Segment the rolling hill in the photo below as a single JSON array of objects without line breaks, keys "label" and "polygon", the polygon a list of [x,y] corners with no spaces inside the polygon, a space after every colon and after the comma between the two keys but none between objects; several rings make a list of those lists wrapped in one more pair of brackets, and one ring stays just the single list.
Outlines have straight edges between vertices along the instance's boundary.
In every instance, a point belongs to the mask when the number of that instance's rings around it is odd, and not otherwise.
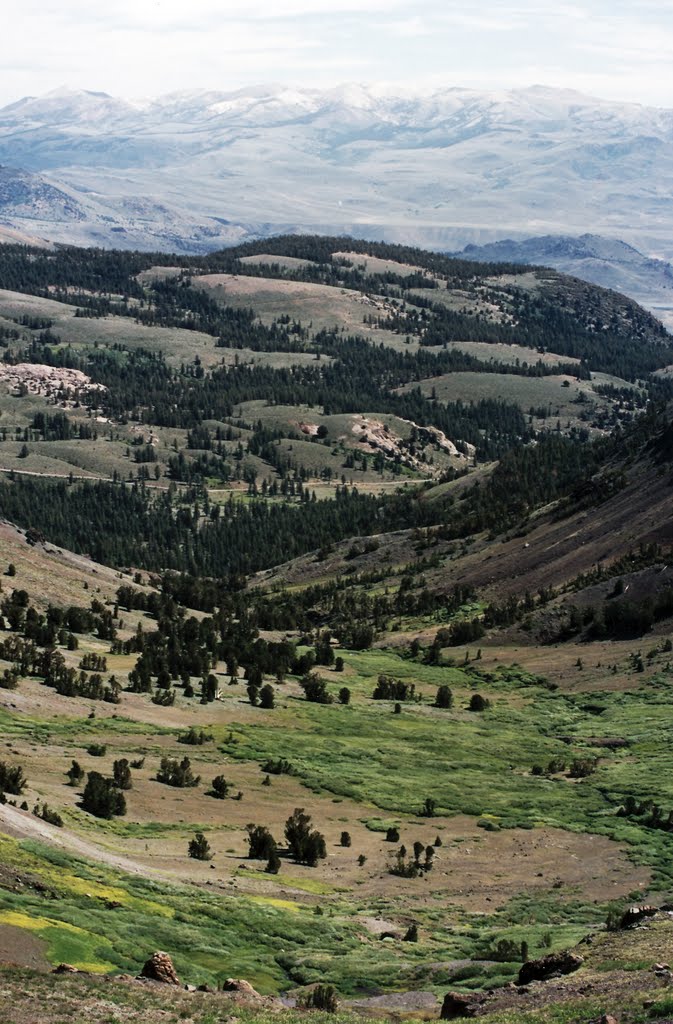
[{"label": "rolling hill", "polygon": [[665,261],[647,257],[631,246],[617,240],[586,234],[579,237],[559,236],[548,236],[515,241],[509,239],[482,246],[469,245],[457,256],[488,262],[503,260],[516,263],[549,266],[598,285],[629,295],[656,315],[670,330],[673,325],[673,267]]}]

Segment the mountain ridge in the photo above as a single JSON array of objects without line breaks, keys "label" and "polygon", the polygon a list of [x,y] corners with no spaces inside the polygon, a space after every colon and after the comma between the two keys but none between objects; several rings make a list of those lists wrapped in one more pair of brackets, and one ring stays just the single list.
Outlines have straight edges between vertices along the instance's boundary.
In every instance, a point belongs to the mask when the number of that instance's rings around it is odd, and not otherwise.
[{"label": "mountain ridge", "polygon": [[[447,249],[504,237],[589,231],[614,237],[661,256],[673,256],[669,196],[673,188],[673,110],[592,99],[573,92],[539,87],[497,93],[451,88],[425,96],[394,96],[378,88],[347,85],[327,90],[264,86],[233,91],[176,93],[144,101],[128,101],[93,92],[59,90],[42,97],[28,97],[0,109],[0,162],[43,176],[52,187],[73,189],[82,202],[93,197],[106,209],[89,213],[73,239],[48,210],[38,222],[38,232],[59,241],[203,251],[224,244],[214,226],[223,220],[239,226],[238,238],[298,230],[353,234]],[[4,209],[3,218],[20,229],[23,212]],[[177,227],[162,211],[162,206],[176,210]]]}]

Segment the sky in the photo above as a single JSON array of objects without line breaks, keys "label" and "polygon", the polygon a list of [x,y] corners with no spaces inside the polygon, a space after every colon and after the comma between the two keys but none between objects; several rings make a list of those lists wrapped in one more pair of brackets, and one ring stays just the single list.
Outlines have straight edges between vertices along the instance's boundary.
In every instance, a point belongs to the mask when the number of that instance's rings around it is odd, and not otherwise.
[{"label": "sky", "polygon": [[542,85],[575,89],[602,98],[673,107],[673,0],[483,0],[470,4],[448,0],[255,0],[113,0],[105,5],[95,0],[20,0],[3,19],[0,105],[28,95],[38,95],[61,87],[102,91],[125,98],[146,98],[169,92],[196,89],[227,91],[269,81],[317,89],[347,82],[380,83],[393,92],[425,92],[448,86],[500,89]]}]

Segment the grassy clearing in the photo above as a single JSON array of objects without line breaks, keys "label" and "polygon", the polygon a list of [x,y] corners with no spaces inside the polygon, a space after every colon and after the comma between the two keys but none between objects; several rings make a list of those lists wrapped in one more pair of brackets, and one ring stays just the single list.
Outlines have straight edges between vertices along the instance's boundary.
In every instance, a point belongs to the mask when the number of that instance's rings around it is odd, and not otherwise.
[{"label": "grassy clearing", "polygon": [[[519,670],[503,671],[488,682],[462,668],[419,665],[386,650],[347,654],[348,684],[356,697],[350,707],[312,705],[297,699],[290,710],[277,713],[271,725],[237,726],[235,741],[220,748],[231,757],[259,759],[288,755],[284,728],[292,727],[292,760],[306,786],[316,791],[324,791],[390,812],[417,815],[427,796],[436,801],[438,814],[493,815],[498,824],[510,827],[548,826],[607,835],[627,843],[640,862],[656,865],[662,882],[669,880],[673,841],[668,834],[638,827],[614,814],[628,792],[641,798],[656,795],[667,807],[673,805],[670,749],[673,736],[673,680],[662,675],[646,689],[600,695],[601,715],[595,714],[581,696],[562,696],[535,685],[533,677]],[[439,684],[448,683],[454,691],[454,709],[439,712],[426,703],[405,705],[401,715],[393,715],[392,703],[369,700],[375,680],[381,672],[414,682],[427,703]],[[532,774],[534,765],[546,766],[554,757],[568,764],[575,758],[596,756],[599,760],[596,773],[578,781],[560,773],[549,778]],[[629,736],[631,746],[613,752],[592,744],[592,739]],[[477,691],[491,700],[491,707],[480,715],[465,710],[471,693]]]},{"label": "grassy clearing", "polygon": [[325,329],[344,328],[347,333],[355,333],[376,344],[383,344],[397,350],[414,351],[418,349],[418,340],[413,338],[408,346],[401,335],[366,324],[363,319],[374,310],[370,300],[356,291],[327,285],[279,279],[268,279],[222,274],[213,274],[194,278],[194,287],[204,288],[214,300],[234,307],[253,308],[261,321],[267,325],[285,314],[302,323],[313,334]]},{"label": "grassy clearing", "polygon": [[460,341],[448,341],[449,347],[457,349],[484,361],[494,361],[503,363],[507,365],[514,365],[518,362],[536,363],[539,361],[550,366],[562,363],[579,363],[579,359],[550,352],[541,353],[526,347],[514,344]]},{"label": "grassy clearing", "polygon": [[[277,708],[269,714],[250,707],[235,686],[216,707],[187,704],[157,712],[142,698],[131,699],[119,718],[0,712],[0,726],[18,757],[25,744],[29,779],[65,816],[67,826],[87,839],[198,883],[187,888],[155,875],[152,881],[29,841],[4,840],[0,863],[41,880],[56,900],[27,885],[18,892],[0,890],[0,922],[28,928],[45,941],[48,957],[133,973],[154,948],[169,948],[186,980],[211,983],[231,975],[245,976],[265,993],[327,979],[344,994],[452,986],[478,988],[511,979],[518,964],[489,963],[489,953],[502,938],[526,942],[533,953],[572,944],[605,919],[608,900],[641,887],[649,871],[632,867],[606,836],[622,842],[638,863],[655,869],[660,887],[667,888],[672,838],[614,816],[624,794],[652,795],[652,779],[661,779],[661,801],[673,800],[669,754],[673,715],[670,678],[664,674],[631,691],[582,695],[548,691],[533,674],[514,666],[479,675],[472,665],[426,665],[388,649],[344,653],[344,673],[323,670],[333,693],[344,683],[352,690],[351,706],[307,704],[294,679],[277,688]],[[134,777],[127,818],[101,824],[72,806],[77,795],[63,784],[68,756],[77,756],[93,739],[110,744],[102,769],[110,771],[111,758],[148,753],[148,765]],[[329,840],[329,859],[319,870],[286,865],[277,877],[267,875],[258,861],[241,870],[245,821],[264,823],[282,837],[282,822],[294,806],[306,806]],[[184,795],[151,781],[161,753],[189,753],[206,781],[220,770],[246,793],[244,803],[212,801],[200,791]],[[443,840],[429,879],[390,881],[385,868],[393,847],[385,843],[384,830],[399,824],[402,842]],[[405,704],[397,716],[391,703],[370,699],[380,672],[415,684],[422,702]],[[198,722],[214,735],[214,743],[197,752],[176,745],[179,727],[134,718],[148,714]],[[532,775],[535,764],[598,756],[597,772],[583,780]],[[420,943],[383,942],[360,925],[363,915],[391,921],[403,933],[412,922],[420,926]],[[186,858],[186,838],[196,830],[206,830],[215,852],[216,869],[194,867]],[[271,788],[263,788],[259,764],[267,758],[289,757],[298,775],[272,779]],[[447,683],[453,689],[454,707],[446,711],[431,707],[437,686]],[[613,751],[593,746],[596,739],[628,734],[631,746]],[[492,705],[480,715],[466,710],[474,691],[488,697]],[[338,851],[338,836],[345,827],[353,834],[353,850]],[[427,797],[436,801],[436,819],[419,816]],[[441,966],[473,957],[469,972]],[[578,866],[555,887],[567,864]],[[366,868],[355,865],[360,852],[368,854]]]},{"label": "grassy clearing", "polygon": [[[542,377],[526,377],[514,374],[487,374],[471,372],[459,372],[426,379],[414,384],[427,396],[434,394],[440,401],[449,402],[460,400],[468,402],[477,402],[483,399],[501,400],[518,405],[526,414],[529,409],[546,409],[547,419],[538,421],[537,415],[535,421],[539,428],[555,429],[558,419],[565,426],[567,420],[576,425],[581,422],[580,417],[590,411],[594,414],[610,409],[613,403],[595,392],[590,381],[579,381],[565,375],[554,375]],[[626,382],[619,381],[619,386],[629,386]],[[407,385],[403,390],[411,390],[412,385]]]}]

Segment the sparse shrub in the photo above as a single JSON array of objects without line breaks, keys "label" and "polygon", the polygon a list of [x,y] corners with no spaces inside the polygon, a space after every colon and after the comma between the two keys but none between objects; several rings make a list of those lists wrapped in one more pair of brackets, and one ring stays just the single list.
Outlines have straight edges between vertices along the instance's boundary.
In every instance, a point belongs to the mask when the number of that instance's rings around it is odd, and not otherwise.
[{"label": "sparse shrub", "polygon": [[292,775],[296,775],[297,773],[293,765],[289,761],[284,758],[278,758],[277,760],[269,759],[260,766],[262,771],[267,774],[274,775],[279,775],[283,774]]},{"label": "sparse shrub", "polygon": [[400,836],[399,830],[396,826],[392,826],[386,830],[386,842],[390,842],[394,843],[399,842]]},{"label": "sparse shrub", "polygon": [[161,759],[160,767],[156,777],[159,782],[178,788],[195,787],[200,782],[200,776],[195,776],[192,771],[189,758],[185,757],[180,762],[167,757]]},{"label": "sparse shrub", "polygon": [[430,797],[426,797],[422,808],[419,814],[424,817],[434,817],[436,812],[436,807],[437,805],[436,800]]},{"label": "sparse shrub", "polygon": [[18,686],[19,674],[15,667],[11,669],[4,669],[0,677],[0,688],[8,690],[15,690]]},{"label": "sparse shrub", "polygon": [[507,963],[518,962],[521,957],[521,944],[512,939],[506,938],[498,940],[494,947],[490,947],[483,955],[487,958],[502,963]]},{"label": "sparse shrub", "polygon": [[202,729],[197,729],[192,725],[187,732],[178,736],[178,742],[183,744],[192,745],[202,745],[213,740],[212,735],[207,733]]},{"label": "sparse shrub", "polygon": [[203,704],[214,702],[218,694],[218,684],[217,677],[212,673],[210,673],[202,679],[201,686],[201,698],[200,702]]},{"label": "sparse shrub", "polygon": [[9,765],[5,762],[0,762],[0,792],[15,795],[20,795],[27,783],[22,766],[15,765]]},{"label": "sparse shrub", "polygon": [[338,698],[339,696],[339,702],[343,705],[349,705],[351,697],[351,690],[347,687],[342,687],[339,691]]},{"label": "sparse shrub", "polygon": [[52,809],[45,802],[40,805],[38,802],[33,809],[33,815],[48,823],[57,827],[63,827],[63,820],[60,814]]},{"label": "sparse shrub", "polygon": [[330,984],[318,984],[306,993],[301,995],[298,1003],[302,1008],[319,1010],[330,1013],[336,1013],[338,1009],[338,998],[336,990],[334,986]]},{"label": "sparse shrub", "polygon": [[605,923],[607,932],[608,930],[612,932],[621,930],[621,924],[623,916],[623,910],[618,907],[613,906],[609,908]]},{"label": "sparse shrub", "polygon": [[307,701],[325,705],[333,703],[333,696],[328,692],[325,681],[321,676],[314,672],[310,672],[300,680],[300,684],[304,691],[305,695]]},{"label": "sparse shrub", "polygon": [[415,923],[410,925],[406,932],[404,936],[403,941],[412,942],[418,942],[418,928]]},{"label": "sparse shrub", "polygon": [[408,858],[406,849],[403,845],[398,851],[393,862],[390,865],[388,870],[390,874],[401,877],[408,878],[417,878],[421,870],[420,866],[415,860]]},{"label": "sparse shrub", "polygon": [[281,861],[275,846],[274,846],[269,855],[268,861],[265,870],[267,873],[274,874],[278,874],[281,866]]},{"label": "sparse shrub", "polygon": [[397,702],[406,702],[415,700],[415,684],[406,682],[380,673],[377,683],[372,695],[373,700],[393,700]]},{"label": "sparse shrub", "polygon": [[340,844],[343,847],[351,847],[351,837],[349,831],[341,831]]},{"label": "sparse shrub", "polygon": [[78,785],[84,777],[84,771],[76,760],[73,760],[70,768],[66,774],[69,780],[69,785],[74,786]]},{"label": "sparse shrub", "polygon": [[486,698],[476,692],[471,698],[468,706],[468,710],[474,712],[484,712],[490,705],[490,701]]},{"label": "sparse shrub", "polygon": [[571,762],[568,772],[569,778],[579,779],[587,777],[595,772],[597,765],[597,758],[576,758]]},{"label": "sparse shrub", "polygon": [[91,743],[87,748],[87,753],[91,756],[101,757],[105,755],[107,751],[107,747],[105,744]]}]

